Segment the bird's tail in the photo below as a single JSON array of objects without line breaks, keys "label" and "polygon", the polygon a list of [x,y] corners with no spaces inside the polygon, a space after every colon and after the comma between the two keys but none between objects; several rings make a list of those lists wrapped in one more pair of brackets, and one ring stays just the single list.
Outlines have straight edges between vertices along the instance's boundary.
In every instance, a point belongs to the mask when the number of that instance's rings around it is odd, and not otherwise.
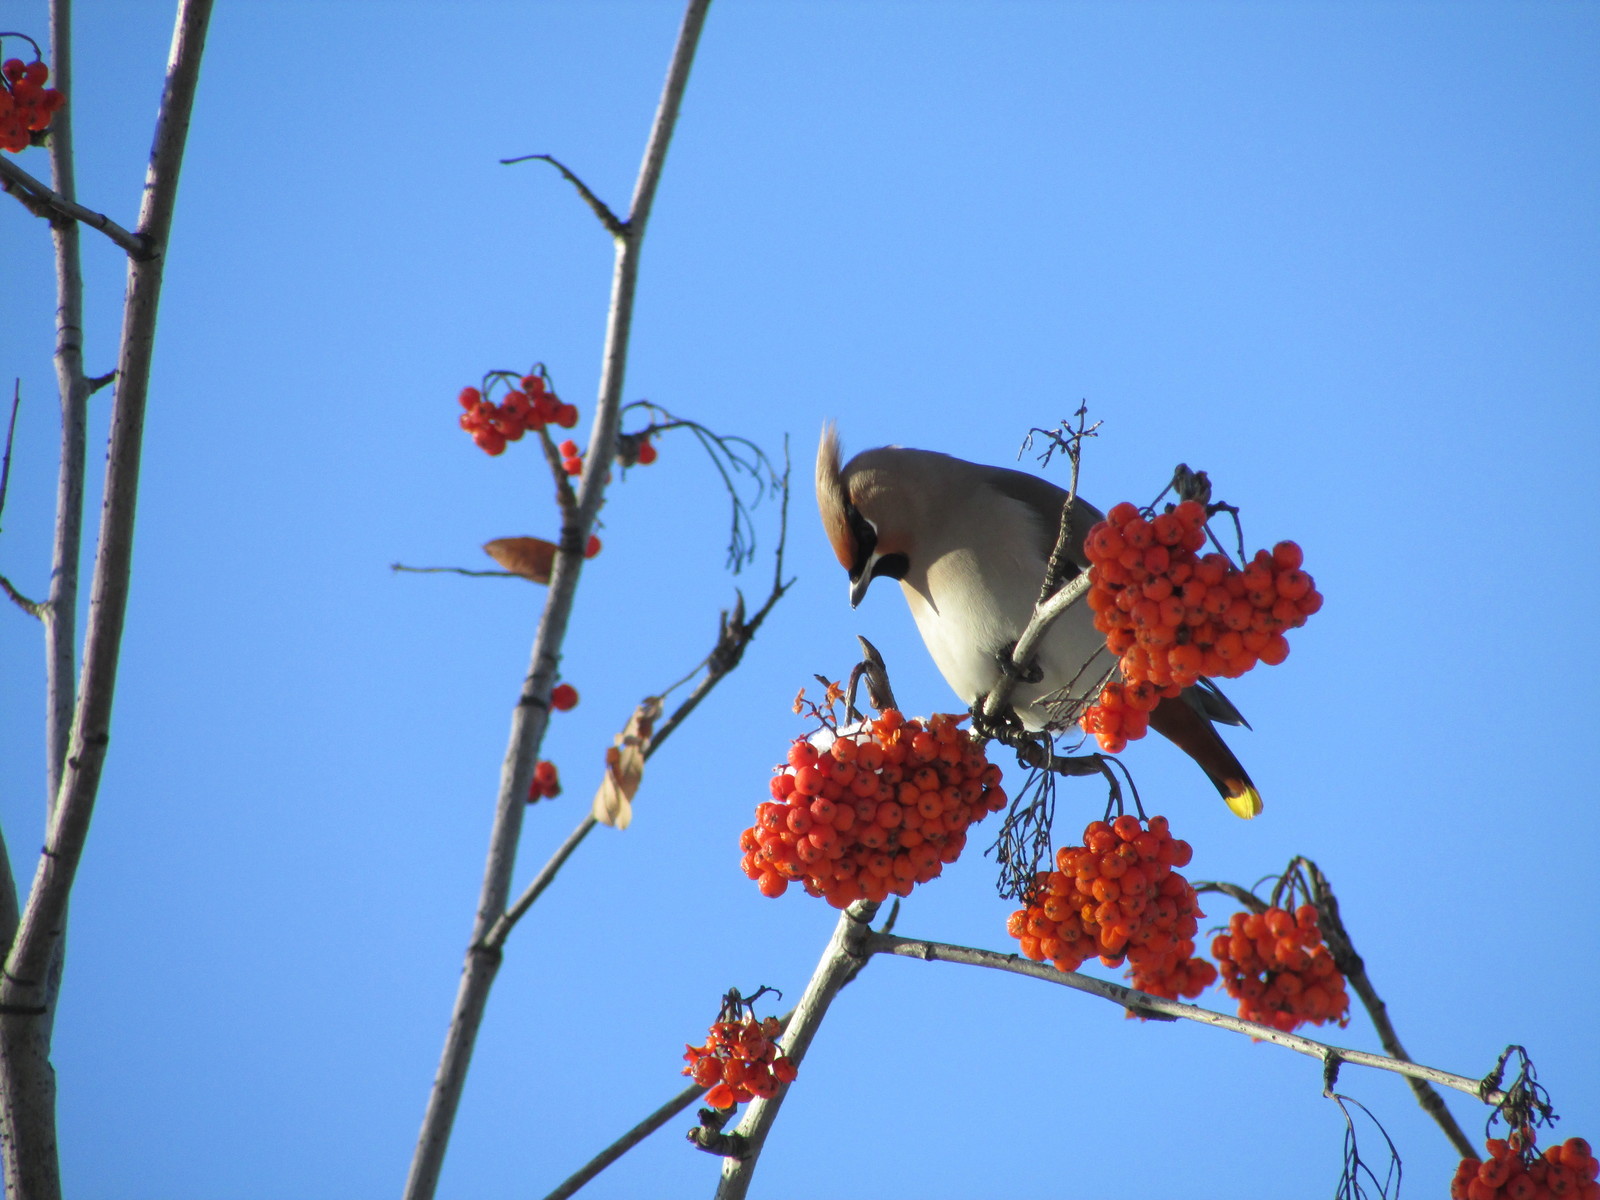
[{"label": "bird's tail", "polygon": [[1216,787],[1231,811],[1241,818],[1250,819],[1262,812],[1263,804],[1259,793],[1235,755],[1223,740],[1210,720],[1181,696],[1161,700],[1150,715],[1150,726],[1174,743],[1197,763]]}]

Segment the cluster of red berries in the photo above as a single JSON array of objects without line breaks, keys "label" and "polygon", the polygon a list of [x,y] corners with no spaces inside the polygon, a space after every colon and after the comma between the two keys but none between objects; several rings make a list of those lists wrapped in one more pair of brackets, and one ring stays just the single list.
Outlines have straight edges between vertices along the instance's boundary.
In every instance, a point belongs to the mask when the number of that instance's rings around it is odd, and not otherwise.
[{"label": "cluster of red berries", "polygon": [[550,701],[551,707],[558,711],[569,711],[579,703],[579,695],[576,689],[569,683],[560,683],[553,688],[550,695]]},{"label": "cluster of red berries", "polygon": [[517,441],[529,430],[537,431],[549,425],[571,428],[577,424],[578,414],[575,406],[561,402],[554,392],[549,391],[544,377],[534,372],[518,379],[518,386],[509,390],[498,405],[487,399],[479,388],[469,386],[462,389],[458,399],[464,411],[459,420],[461,428],[472,434],[474,442],[490,456],[502,454],[507,443]]},{"label": "cluster of red berries", "polygon": [[[583,455],[575,441],[568,439],[560,443],[557,448],[562,460],[563,469],[570,476],[582,475],[583,468]],[[648,465],[657,460],[658,452],[649,438],[638,435],[627,435],[637,440],[637,444],[633,449],[633,461],[641,465]],[[619,440],[618,457],[625,465],[629,465],[624,444]]]},{"label": "cluster of red berries", "polygon": [[568,439],[559,444],[558,451],[562,458],[562,465],[565,472],[570,476],[578,476],[582,474],[583,468],[583,457],[575,441]]},{"label": "cluster of red berries", "polygon": [[541,760],[536,763],[527,799],[531,803],[543,798],[554,798],[560,795],[561,789],[557,767],[552,761]]},{"label": "cluster of red berries", "polygon": [[1091,585],[1087,599],[1110,650],[1119,657],[1123,683],[1108,685],[1079,721],[1112,754],[1145,732],[1149,713],[1162,698],[1174,696],[1203,676],[1236,677],[1260,662],[1276,666],[1290,651],[1283,631],[1302,625],[1324,602],[1310,575],[1300,569],[1304,554],[1294,542],[1279,542],[1271,552],[1261,550],[1241,571],[1223,553],[1197,554],[1206,542],[1206,507],[1189,499],[1147,520],[1132,503],[1120,503],[1086,535],[1085,551],[1091,563]]},{"label": "cluster of red berries", "polygon": [[963,717],[937,713],[924,722],[890,709],[862,727],[839,734],[824,752],[806,740],[796,740],[771,783],[771,800],[756,807],[756,824],[741,833],[742,868],[769,898],[782,895],[790,882],[801,882],[807,892],[840,909],[861,898],[881,901],[891,893],[907,896],[915,885],[936,877],[963,851],[968,827],[1007,805],[999,767],[988,763],[982,743],[958,728]]},{"label": "cluster of red berries", "polygon": [[1349,1001],[1344,980],[1322,940],[1315,905],[1303,904],[1293,913],[1277,906],[1260,913],[1234,913],[1227,933],[1217,934],[1211,949],[1220,967],[1226,992],[1239,1001],[1239,1016],[1289,1032],[1304,1023],[1348,1025]]},{"label": "cluster of red berries", "polygon": [[1489,1138],[1486,1143],[1489,1155],[1488,1159],[1462,1158],[1448,1192],[1452,1200],[1554,1200],[1565,1197],[1575,1200],[1600,1200],[1600,1167],[1586,1139],[1574,1137],[1538,1153],[1532,1128],[1526,1125],[1505,1139]]},{"label": "cluster of red berries", "polygon": [[49,77],[49,68],[41,61],[26,63],[13,57],[0,64],[0,117],[0,149],[15,153],[23,151],[31,145],[31,134],[48,128],[55,112],[64,104],[64,98],[58,90],[44,86]]},{"label": "cluster of red berries", "polygon": [[1109,967],[1128,961],[1135,988],[1172,999],[1195,997],[1217,978],[1214,966],[1194,956],[1198,918],[1202,916],[1193,887],[1174,868],[1188,865],[1193,851],[1186,841],[1171,838],[1167,818],[1155,815],[1147,823],[1128,813],[1111,822],[1093,821],[1084,829],[1083,844],[1059,849],[1054,871],[1037,873],[1032,899],[1008,918],[1007,931],[1018,940],[1023,954],[1037,961],[1049,960],[1061,971],[1073,971],[1094,955]]},{"label": "cluster of red berries", "polygon": [[755,1097],[768,1098],[776,1094],[780,1084],[792,1082],[798,1071],[793,1061],[778,1052],[775,1040],[781,1032],[780,1022],[774,1016],[758,1022],[753,1016],[743,1020],[720,1020],[711,1026],[708,1041],[702,1046],[686,1046],[684,1074],[692,1077],[697,1085],[710,1089],[705,1100],[711,1108],[726,1109]]}]

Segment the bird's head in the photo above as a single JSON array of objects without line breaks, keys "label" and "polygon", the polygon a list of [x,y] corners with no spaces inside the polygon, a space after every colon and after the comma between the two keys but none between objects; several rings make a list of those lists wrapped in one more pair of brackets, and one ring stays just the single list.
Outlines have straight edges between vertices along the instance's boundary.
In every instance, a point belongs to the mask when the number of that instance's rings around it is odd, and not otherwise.
[{"label": "bird's head", "polygon": [[918,508],[915,491],[897,465],[894,448],[866,451],[842,466],[837,429],[831,423],[823,429],[816,465],[816,493],[824,527],[838,560],[849,574],[851,606],[857,606],[875,577],[904,578],[910,568]]}]

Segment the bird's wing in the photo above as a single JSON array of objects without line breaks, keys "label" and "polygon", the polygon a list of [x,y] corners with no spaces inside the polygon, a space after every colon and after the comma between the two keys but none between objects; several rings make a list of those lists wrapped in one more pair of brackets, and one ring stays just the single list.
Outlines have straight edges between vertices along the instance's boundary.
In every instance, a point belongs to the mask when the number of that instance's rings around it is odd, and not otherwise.
[{"label": "bird's wing", "polygon": [[[989,482],[1000,493],[1023,504],[1037,516],[1041,541],[1039,551],[1041,558],[1047,559],[1054,545],[1060,525],[1062,509],[1068,493],[1054,484],[1028,473],[995,467],[989,474]],[[1089,565],[1082,548],[1088,530],[1104,516],[1080,497],[1075,500],[1072,519],[1072,535],[1069,549],[1072,563],[1080,570]],[[1070,569],[1065,576],[1069,580],[1079,572]]]},{"label": "bird's wing", "polygon": [[1209,678],[1201,677],[1195,684],[1185,689],[1182,695],[1196,710],[1214,722],[1231,725],[1252,728],[1249,723],[1232,703]]}]

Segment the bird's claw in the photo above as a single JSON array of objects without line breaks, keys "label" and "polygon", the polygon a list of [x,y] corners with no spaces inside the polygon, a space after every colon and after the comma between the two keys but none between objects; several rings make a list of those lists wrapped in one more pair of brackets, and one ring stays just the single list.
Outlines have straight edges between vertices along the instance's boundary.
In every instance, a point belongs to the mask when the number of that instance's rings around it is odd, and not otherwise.
[{"label": "bird's claw", "polygon": [[1041,682],[1043,678],[1042,668],[1036,658],[1031,661],[1026,668],[1018,668],[1013,660],[1015,643],[1011,643],[996,656],[1001,672],[1021,683],[1030,684]]}]

